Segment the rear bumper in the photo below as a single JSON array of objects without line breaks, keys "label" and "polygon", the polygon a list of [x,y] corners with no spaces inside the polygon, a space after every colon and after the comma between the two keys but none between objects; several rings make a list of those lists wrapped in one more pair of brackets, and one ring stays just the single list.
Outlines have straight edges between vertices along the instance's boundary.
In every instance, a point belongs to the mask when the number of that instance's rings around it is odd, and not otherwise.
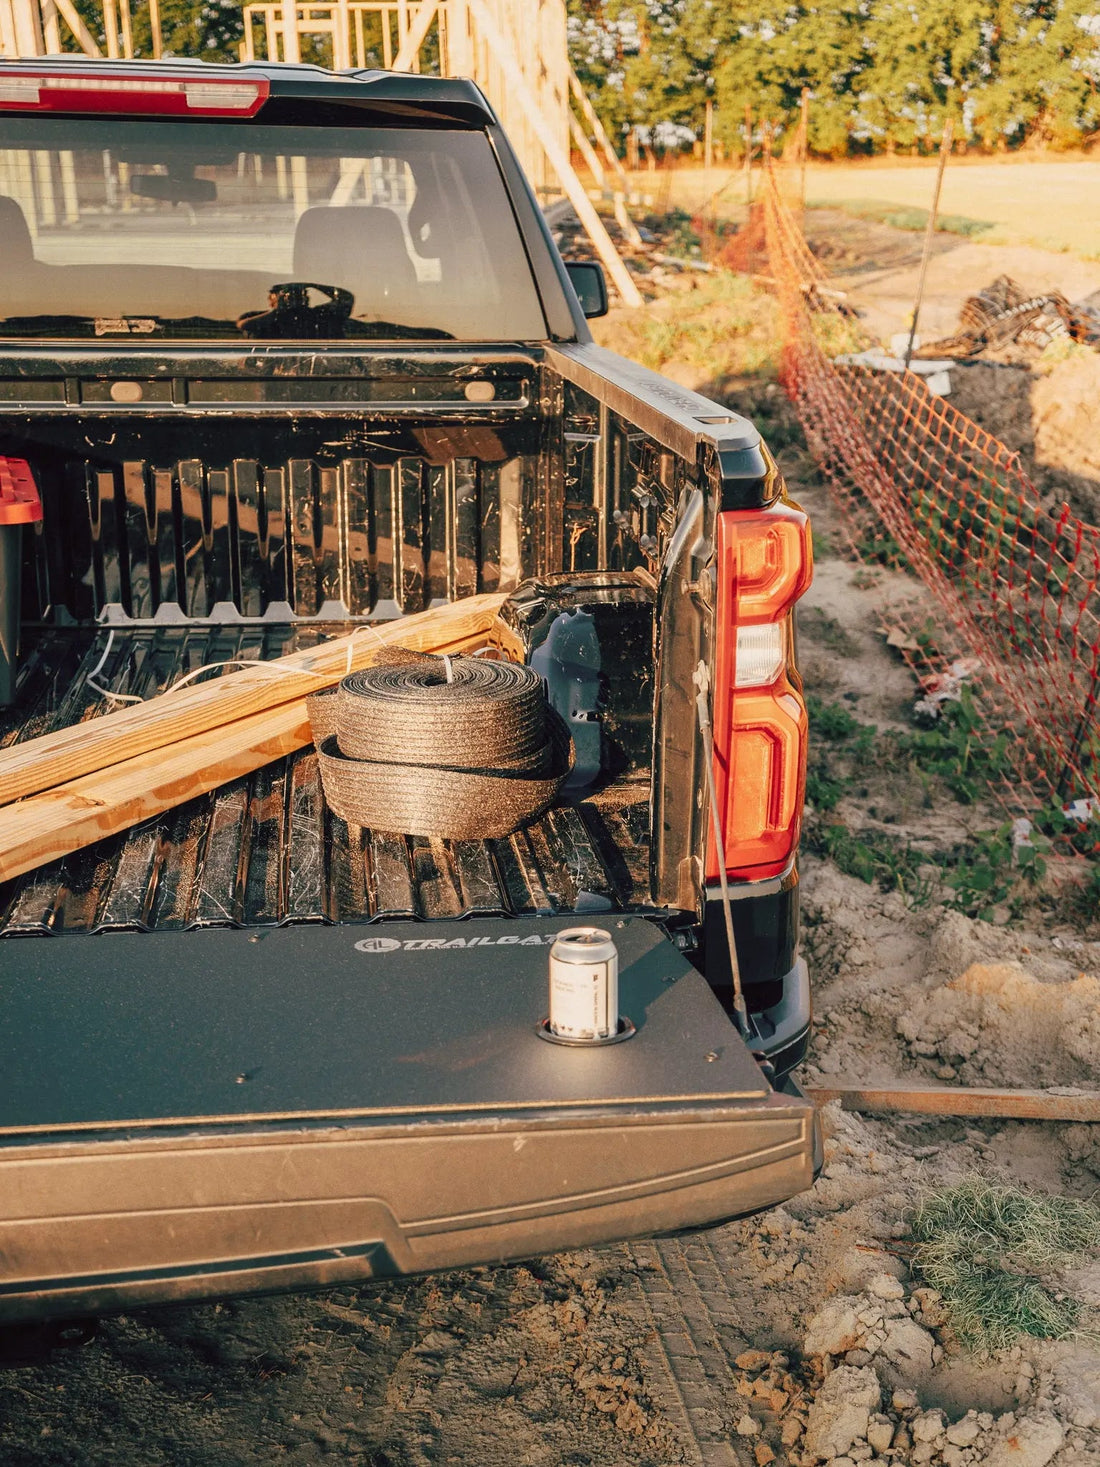
[{"label": "rear bumper", "polygon": [[630,918],[611,923],[621,956],[622,1007],[638,1027],[634,1039],[606,1048],[580,1051],[543,1043],[534,1032],[545,1010],[547,946],[566,921],[422,924],[232,932],[62,939],[0,946],[0,995],[15,1021],[0,1045],[7,1084],[0,1105],[0,1320],[45,1318],[494,1262],[643,1234],[672,1232],[767,1208],[811,1185],[814,1165],[813,1109],[797,1092],[773,1093],[704,981],[652,922]]},{"label": "rear bumper", "polygon": [[[684,1113],[456,1119],[409,1126],[370,1125],[117,1141],[99,1140],[66,1146],[33,1147],[4,1162],[5,1203],[0,1245],[5,1260],[0,1319],[14,1320],[109,1312],[161,1301],[194,1299],[263,1290],[331,1285],[344,1281],[490,1263],[653,1232],[671,1232],[775,1205],[813,1182],[810,1108],[778,1095],[763,1103]],[[12,1204],[32,1196],[35,1203],[21,1219]]]},{"label": "rear bumper", "polygon": [[761,1040],[759,1047],[780,1078],[786,1076],[803,1061],[809,1044],[812,1012],[809,974],[806,962],[800,958],[783,980],[781,1000],[770,1007],[753,1013],[752,1017]]}]

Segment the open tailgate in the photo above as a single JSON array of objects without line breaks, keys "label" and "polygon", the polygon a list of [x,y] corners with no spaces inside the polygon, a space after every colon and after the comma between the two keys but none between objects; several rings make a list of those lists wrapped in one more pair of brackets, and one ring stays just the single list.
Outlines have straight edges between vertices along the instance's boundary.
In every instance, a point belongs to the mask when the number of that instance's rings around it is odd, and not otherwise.
[{"label": "open tailgate", "polygon": [[576,917],[58,937],[0,942],[0,1320],[108,1312],[147,1303],[308,1286],[497,1261],[714,1222],[782,1201],[812,1183],[814,1115],[807,1101],[773,1093],[710,990],[655,923],[604,916],[620,950],[621,1009],[638,1028],[629,1041],[588,1050],[545,1043],[535,1031],[547,1008],[548,946]]}]

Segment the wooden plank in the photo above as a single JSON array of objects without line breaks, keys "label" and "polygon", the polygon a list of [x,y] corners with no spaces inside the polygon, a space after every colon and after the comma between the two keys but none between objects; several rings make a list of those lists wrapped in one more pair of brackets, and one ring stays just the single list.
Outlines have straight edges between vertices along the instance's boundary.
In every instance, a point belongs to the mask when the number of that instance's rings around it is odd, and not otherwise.
[{"label": "wooden plank", "polygon": [[379,649],[397,644],[419,650],[457,650],[461,646],[483,644],[507,595],[486,593],[377,626],[359,628],[355,633],[203,683],[165,692],[152,700],[0,750],[0,806],[268,708],[273,708],[337,681],[349,671],[370,665]]},{"label": "wooden plank", "polygon": [[[312,742],[305,697],[296,697],[281,704],[199,732],[61,784],[0,809],[0,882],[19,875],[155,816],[239,778]],[[486,642],[484,632],[442,643],[449,652],[472,650]]]},{"label": "wooden plank", "polygon": [[423,0],[417,12],[402,40],[397,56],[393,60],[392,69],[399,72],[406,72],[410,70],[426,38],[431,25],[438,11],[438,0]]},{"label": "wooden plank", "polygon": [[572,66],[569,67],[569,87],[575,99],[599,144],[609,167],[615,172],[624,191],[629,190],[629,181],[621,162],[613,147],[600,119],[586,93],[583,85]]},{"label": "wooden plank", "polygon": [[804,1087],[808,1096],[818,1108],[837,1099],[846,1110],[886,1114],[901,1112],[962,1117],[987,1117],[1059,1121],[1100,1122],[1100,1092],[1079,1092],[1027,1089],[927,1087],[899,1085],[890,1087]]},{"label": "wooden plank", "polygon": [[0,881],[10,878],[97,841],[218,787],[302,746],[311,738],[305,700],[297,699],[276,709],[263,710],[219,729],[210,729],[167,748],[160,748],[44,792],[0,811]]}]

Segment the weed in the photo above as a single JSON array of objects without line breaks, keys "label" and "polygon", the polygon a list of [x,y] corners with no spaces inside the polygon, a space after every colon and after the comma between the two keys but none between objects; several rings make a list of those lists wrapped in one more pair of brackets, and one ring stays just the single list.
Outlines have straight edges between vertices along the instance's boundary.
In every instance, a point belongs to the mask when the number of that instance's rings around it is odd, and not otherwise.
[{"label": "weed", "polygon": [[908,564],[904,551],[888,530],[876,525],[868,525],[853,546],[862,562],[881,565],[891,569],[907,569]]},{"label": "weed", "polygon": [[853,740],[854,752],[863,755],[870,753],[877,731],[876,726],[865,724],[855,718],[843,704],[826,702],[810,693],[807,697],[807,708],[812,729],[817,737],[832,742]]},{"label": "weed", "polygon": [[778,376],[781,338],[778,300],[757,288],[748,277],[717,271],[695,282],[689,296],[672,296],[643,311],[617,312],[596,332],[601,342],[657,371],[674,361],[696,368],[707,380],[719,382],[731,377],[756,377],[773,380]]},{"label": "weed", "polygon": [[873,830],[852,831],[842,824],[821,824],[807,834],[808,843],[817,853],[828,857],[846,874],[887,891],[898,891],[914,906],[925,906],[932,898],[935,886],[925,870],[926,857],[887,833]]},{"label": "weed", "polygon": [[660,227],[666,238],[665,249],[669,255],[681,258],[698,258],[702,250],[702,240],[692,222],[692,216],[684,209],[673,209],[666,215],[661,216]]},{"label": "weed", "polygon": [[851,583],[854,588],[860,590],[868,590],[876,588],[882,580],[881,572],[877,566],[868,567],[861,565],[854,570],[851,579]]},{"label": "weed", "polygon": [[[807,800],[815,811],[826,813],[834,809],[852,782],[855,769],[871,752],[877,732],[874,726],[861,723],[842,704],[826,702],[811,693],[806,699],[812,732],[807,777]],[[847,636],[842,627],[831,618],[819,613],[823,623],[831,623],[842,636]]]},{"label": "weed", "polygon": [[[922,233],[927,227],[928,209],[869,199],[851,199],[829,202],[811,203],[810,207],[829,207],[841,210],[856,217],[886,224],[899,229]],[[983,233],[995,227],[993,222],[978,220],[965,215],[938,214],[936,224],[937,231],[970,237]]]},{"label": "weed", "polygon": [[1067,882],[1061,893],[1059,905],[1062,916],[1083,932],[1094,932],[1100,924],[1100,859],[1085,862],[1083,879]]},{"label": "weed", "polygon": [[858,643],[840,621],[817,608],[801,609],[798,615],[798,630],[814,642],[843,657],[853,658],[858,656],[860,649]]},{"label": "weed", "polygon": [[917,1245],[912,1260],[915,1270],[942,1295],[952,1327],[964,1343],[990,1350],[1005,1349],[1023,1335],[1060,1340],[1082,1334],[1083,1305],[1056,1286],[1058,1271],[1089,1261],[1100,1247],[1100,1208],[1091,1203],[1060,1197],[1045,1197],[975,1179],[927,1196],[913,1217],[912,1232]]},{"label": "weed", "polygon": [[926,772],[937,775],[961,804],[972,804],[993,781],[1009,774],[1011,767],[1008,751],[1008,735],[1003,733],[990,740],[969,686],[964,684],[958,700],[943,704],[939,718],[933,728],[894,737],[893,741],[896,754]]},{"label": "weed", "polygon": [[974,833],[959,853],[954,868],[945,875],[944,882],[956,894],[945,905],[970,917],[990,921],[996,907],[1008,903],[1011,916],[1019,916],[1023,905],[1023,887],[1037,885],[1046,873],[1046,858],[1051,842],[1034,832],[1028,841],[1017,843],[1010,822],[995,829]]}]

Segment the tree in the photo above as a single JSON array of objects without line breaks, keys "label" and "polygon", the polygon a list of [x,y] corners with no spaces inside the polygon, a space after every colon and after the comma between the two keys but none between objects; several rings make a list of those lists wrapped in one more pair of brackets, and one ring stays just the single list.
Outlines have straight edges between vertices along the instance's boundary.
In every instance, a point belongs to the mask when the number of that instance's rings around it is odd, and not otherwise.
[{"label": "tree", "polygon": [[958,136],[990,146],[1016,146],[1029,139],[1060,146],[1078,143],[1100,130],[1100,0],[780,0],[568,0],[573,61],[613,136],[635,126],[651,129],[664,120],[685,125],[700,137],[707,98],[716,105],[716,135],[729,146],[741,147],[745,106],[788,137],[796,125],[803,88],[811,95],[809,138],[812,151],[838,156],[854,146],[877,149],[933,145],[949,116]]}]

